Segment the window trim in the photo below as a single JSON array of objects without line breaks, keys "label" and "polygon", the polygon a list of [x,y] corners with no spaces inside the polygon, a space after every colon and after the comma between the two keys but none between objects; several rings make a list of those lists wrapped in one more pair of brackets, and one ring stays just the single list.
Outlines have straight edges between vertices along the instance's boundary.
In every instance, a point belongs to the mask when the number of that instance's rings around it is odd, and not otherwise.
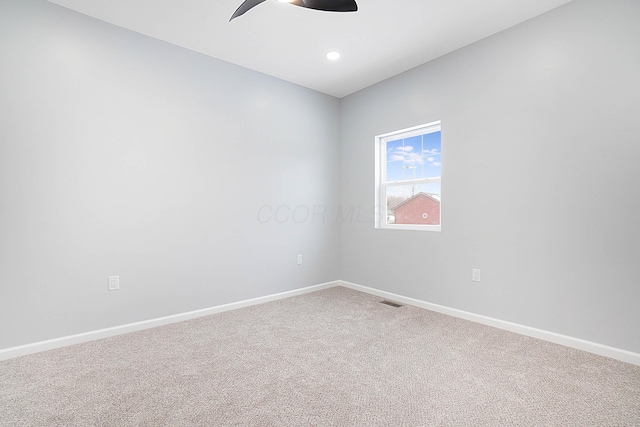
[{"label": "window trim", "polygon": [[[383,229],[406,230],[433,231],[440,232],[442,225],[442,215],[440,215],[440,225],[416,224],[388,224],[386,219],[388,215],[386,199],[386,189],[391,186],[401,186],[415,184],[422,184],[432,182],[441,181],[441,177],[385,182],[387,162],[386,161],[386,142],[401,138],[409,138],[415,136],[441,131],[441,121],[439,120],[424,124],[375,136],[375,209],[376,214],[375,219],[375,228]],[[442,208],[440,204],[440,213]],[[442,144],[440,148],[442,151]]]}]

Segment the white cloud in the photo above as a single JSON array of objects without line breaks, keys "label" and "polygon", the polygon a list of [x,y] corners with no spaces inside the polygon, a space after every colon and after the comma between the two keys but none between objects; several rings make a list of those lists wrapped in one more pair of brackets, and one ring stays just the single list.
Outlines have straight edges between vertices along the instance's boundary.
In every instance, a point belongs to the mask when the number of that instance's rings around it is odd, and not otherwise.
[{"label": "white cloud", "polygon": [[400,146],[395,148],[397,149],[395,150],[405,152],[409,152],[413,151],[414,146]]},{"label": "white cloud", "polygon": [[388,156],[388,161],[401,161],[401,160],[410,165],[420,164],[420,165],[424,164],[424,160],[422,155],[418,153],[413,152],[414,146],[397,146]]},{"label": "white cloud", "polygon": [[423,156],[417,153],[408,153],[405,157],[405,163],[411,165],[423,165],[425,162]]}]

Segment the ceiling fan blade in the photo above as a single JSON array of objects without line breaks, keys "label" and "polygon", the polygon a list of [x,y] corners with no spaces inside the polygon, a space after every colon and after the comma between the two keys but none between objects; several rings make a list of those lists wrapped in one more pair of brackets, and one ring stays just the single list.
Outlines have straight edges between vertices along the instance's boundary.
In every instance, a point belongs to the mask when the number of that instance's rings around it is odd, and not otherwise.
[{"label": "ceiling fan blade", "polygon": [[234,13],[230,19],[230,21],[242,15],[252,8],[265,1],[267,0],[245,0],[238,8]]},{"label": "ceiling fan blade", "polygon": [[312,9],[335,12],[348,12],[357,11],[358,7],[355,0],[293,0],[291,4]]}]

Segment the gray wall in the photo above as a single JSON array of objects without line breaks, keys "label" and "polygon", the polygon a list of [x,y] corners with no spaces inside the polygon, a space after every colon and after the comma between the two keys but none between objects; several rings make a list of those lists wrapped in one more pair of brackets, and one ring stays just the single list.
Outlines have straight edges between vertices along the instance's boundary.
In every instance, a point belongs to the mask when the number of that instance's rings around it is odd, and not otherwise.
[{"label": "gray wall", "polygon": [[[256,297],[338,279],[338,223],[308,216],[302,207],[292,220],[288,207],[306,206],[335,211],[338,202],[339,100],[97,21],[41,0],[1,0],[0,9],[0,349]],[[107,292],[108,275],[120,275],[121,291]],[[270,219],[265,205],[281,209],[277,221]],[[295,265],[298,252],[304,255],[304,265]]]},{"label": "gray wall", "polygon": [[[640,254],[639,197],[640,127],[640,3],[636,0],[579,0],[341,100],[341,205],[368,212],[359,220],[347,220],[341,225],[341,279],[438,304],[633,351],[640,352],[640,281],[636,272]],[[374,135],[442,119],[443,138],[442,233],[375,230],[370,216],[374,203]],[[482,283],[471,283],[471,267],[482,268]]]},{"label": "gray wall", "polygon": [[[640,252],[638,179],[640,90],[639,3],[634,0],[580,0],[346,98],[338,100],[73,13],[43,0],[3,0],[0,4],[0,310],[0,349],[201,308],[341,279],[443,305],[630,350],[640,353],[640,284],[631,271]],[[443,123],[443,231],[437,234],[373,229],[373,136],[438,119]],[[121,291],[107,292],[108,275],[121,275]],[[471,267],[482,268],[482,284],[471,283]],[[294,264],[297,253],[305,255],[302,267]]]}]

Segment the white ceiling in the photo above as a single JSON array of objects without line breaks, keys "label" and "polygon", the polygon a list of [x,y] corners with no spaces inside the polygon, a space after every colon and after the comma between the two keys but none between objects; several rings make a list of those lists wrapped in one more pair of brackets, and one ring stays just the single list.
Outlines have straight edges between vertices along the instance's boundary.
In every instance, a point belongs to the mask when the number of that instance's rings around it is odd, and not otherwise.
[{"label": "white ceiling", "polygon": [[[48,0],[82,13],[125,28],[338,97],[342,97],[517,24],[566,3],[572,0],[357,0],[358,12],[342,13],[322,12],[268,0],[231,22],[228,20],[243,0]],[[324,55],[333,49],[343,54],[340,60],[331,63]]]}]

